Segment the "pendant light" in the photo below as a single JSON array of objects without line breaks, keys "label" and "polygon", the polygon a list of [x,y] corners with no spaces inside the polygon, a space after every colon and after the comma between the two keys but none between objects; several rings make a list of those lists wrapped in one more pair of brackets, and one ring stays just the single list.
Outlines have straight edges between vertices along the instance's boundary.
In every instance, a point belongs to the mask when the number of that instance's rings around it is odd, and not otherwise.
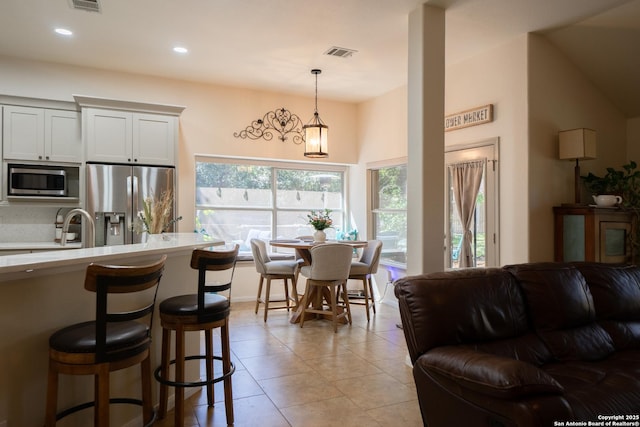
[{"label": "pendant light", "polygon": [[303,126],[305,141],[305,148],[304,157],[321,158],[328,157],[328,128],[320,118],[318,113],[317,102],[317,76],[321,73],[321,69],[312,69],[311,73],[315,75],[315,108],[313,117],[308,124]]}]

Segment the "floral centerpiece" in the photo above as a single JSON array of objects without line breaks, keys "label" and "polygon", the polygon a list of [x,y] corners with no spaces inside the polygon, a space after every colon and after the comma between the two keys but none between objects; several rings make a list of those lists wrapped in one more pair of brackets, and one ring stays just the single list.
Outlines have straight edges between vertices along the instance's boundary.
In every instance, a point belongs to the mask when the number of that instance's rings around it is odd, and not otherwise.
[{"label": "floral centerpiece", "polygon": [[327,229],[332,227],[333,222],[330,216],[331,210],[327,209],[315,211],[313,209],[307,216],[308,222],[316,231],[314,234],[314,241],[321,242],[326,241],[326,235],[323,230]]},{"label": "floral centerpiece", "polygon": [[152,196],[148,196],[143,199],[143,209],[137,213],[137,217],[134,221],[133,228],[137,233],[160,234],[167,230],[174,223],[180,220],[181,217],[173,219],[171,217],[173,209],[173,196],[171,191],[166,191],[161,194],[159,200]]},{"label": "floral centerpiece", "polygon": [[332,227],[332,220],[330,216],[331,210],[327,209],[323,209],[325,210],[311,211],[307,216],[309,224],[316,230],[322,231],[323,230]]}]

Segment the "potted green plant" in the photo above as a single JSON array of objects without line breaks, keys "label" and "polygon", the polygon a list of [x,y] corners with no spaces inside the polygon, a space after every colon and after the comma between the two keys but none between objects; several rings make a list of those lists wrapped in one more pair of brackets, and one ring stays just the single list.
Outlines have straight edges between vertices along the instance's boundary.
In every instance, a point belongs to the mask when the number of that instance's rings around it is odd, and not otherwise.
[{"label": "potted green plant", "polygon": [[587,176],[582,176],[583,182],[586,188],[595,196],[602,195],[613,195],[622,197],[621,206],[626,208],[640,210],[640,171],[636,170],[638,164],[634,161],[630,161],[629,163],[622,166],[622,169],[607,168],[604,176],[598,176],[590,172]]}]

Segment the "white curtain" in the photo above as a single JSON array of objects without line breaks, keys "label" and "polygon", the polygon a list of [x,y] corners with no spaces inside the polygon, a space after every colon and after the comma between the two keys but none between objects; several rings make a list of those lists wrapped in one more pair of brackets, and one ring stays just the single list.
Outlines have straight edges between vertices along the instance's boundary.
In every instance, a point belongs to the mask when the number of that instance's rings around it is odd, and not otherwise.
[{"label": "white curtain", "polygon": [[470,267],[474,265],[472,249],[471,244],[473,240],[473,234],[470,228],[473,222],[477,196],[483,176],[486,159],[448,165],[452,179],[453,191],[458,215],[463,228],[463,234],[459,256],[459,268]]}]

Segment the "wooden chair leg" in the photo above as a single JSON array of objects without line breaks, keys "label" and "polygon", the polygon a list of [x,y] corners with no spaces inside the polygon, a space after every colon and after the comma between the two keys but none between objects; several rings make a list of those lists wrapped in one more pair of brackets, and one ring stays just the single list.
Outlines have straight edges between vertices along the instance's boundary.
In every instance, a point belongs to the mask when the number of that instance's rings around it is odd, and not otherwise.
[{"label": "wooden chair leg", "polygon": [[371,305],[374,313],[375,315],[376,311],[375,301],[373,289],[372,280],[371,276],[368,276],[368,280],[367,278],[369,289],[369,293],[371,300]]},{"label": "wooden chair leg", "polygon": [[[162,333],[161,365],[160,377],[166,379],[167,379],[169,374],[171,340],[171,332],[169,329],[163,328]],[[167,413],[168,397],[168,385],[160,383],[159,405],[158,416],[161,419],[165,417]]]},{"label": "wooden chair leg", "polygon": [[[185,337],[185,332],[183,328],[179,327],[176,330],[176,353],[175,372],[176,382],[183,383],[185,378],[184,372],[185,364],[185,345],[184,341]],[[185,413],[184,406],[184,387],[175,387],[175,427],[183,427],[184,423],[184,417]]]},{"label": "wooden chair leg", "polygon": [[290,310],[290,302],[288,286],[288,279],[286,278],[283,279],[284,285],[285,298],[287,311],[288,313]]},{"label": "wooden chair leg", "polygon": [[98,369],[98,373],[94,375],[95,402],[94,419],[94,425],[98,427],[109,427],[109,368],[108,363],[102,363]]},{"label": "wooden chair leg", "polygon": [[367,282],[366,277],[362,279],[363,283],[363,291],[364,295],[365,305],[367,319],[368,323],[370,321],[369,304],[369,299],[368,284]]},{"label": "wooden chair leg", "polygon": [[352,324],[352,318],[351,314],[349,298],[348,297],[347,287],[347,283],[346,281],[342,283],[343,295],[343,299],[345,307],[347,319],[349,324]]},{"label": "wooden chair leg", "polygon": [[52,427],[56,425],[57,400],[58,382],[58,374],[55,363],[50,358],[49,362],[47,386],[47,396],[45,420],[45,427]]},{"label": "wooden chair leg", "polygon": [[[206,377],[207,381],[213,380],[214,376],[214,369],[213,348],[212,329],[208,329],[204,331],[205,339],[205,355],[206,373]],[[214,384],[207,384],[207,402],[210,407],[214,406]]]},{"label": "wooden chair leg", "polygon": [[299,299],[297,287],[297,275],[298,274],[294,275],[291,281],[292,283],[291,288],[292,286],[292,291],[294,299],[295,307],[294,305],[294,310],[296,310],[299,305]]},{"label": "wooden chair leg", "polygon": [[309,303],[310,285],[311,287],[309,279],[308,281],[307,279],[305,288],[305,292],[302,299],[300,315],[300,327],[302,328],[304,324],[305,316],[305,312],[307,307]]},{"label": "wooden chair leg", "polygon": [[152,380],[150,352],[151,351],[147,350],[147,355],[141,363],[141,381],[142,389],[141,391],[143,407],[143,421],[145,425],[152,421],[153,415],[152,385]]},{"label": "wooden chair leg", "polygon": [[262,292],[264,278],[261,274],[259,281],[258,293],[257,293],[255,309],[255,314],[257,314],[259,309],[259,305],[261,300],[261,296]]},{"label": "wooden chair leg", "polygon": [[[221,329],[221,341],[223,365],[223,373],[226,374],[231,371],[231,360],[229,340],[228,323],[228,317]],[[227,425],[233,425],[234,421],[232,386],[231,376],[227,376],[224,380],[225,408]]]},{"label": "wooden chair leg", "polygon": [[270,294],[271,286],[271,279],[269,275],[266,280],[266,286],[264,302],[265,305],[264,310],[264,322],[268,321],[267,320],[268,313],[269,307]]},{"label": "wooden chair leg", "polygon": [[330,301],[332,316],[332,321],[333,325],[334,333],[337,333],[338,320],[337,305],[338,301],[337,300],[336,286],[335,283],[329,286],[330,292]]}]

